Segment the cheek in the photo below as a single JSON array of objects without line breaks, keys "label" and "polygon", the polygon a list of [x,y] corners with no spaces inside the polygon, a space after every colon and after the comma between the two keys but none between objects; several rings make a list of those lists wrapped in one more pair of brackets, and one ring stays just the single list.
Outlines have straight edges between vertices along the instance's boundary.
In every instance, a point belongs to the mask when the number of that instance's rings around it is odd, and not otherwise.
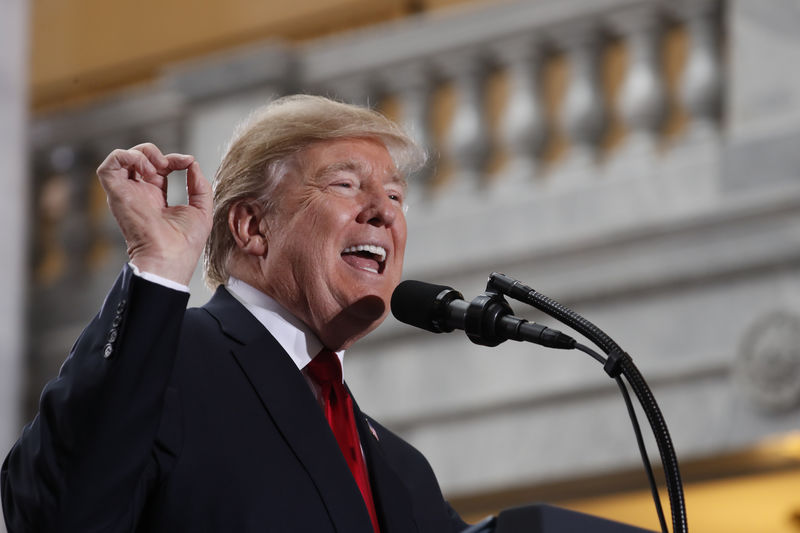
[{"label": "cheek", "polygon": [[395,236],[396,256],[401,263],[404,257],[404,253],[406,245],[407,239],[407,230],[404,222],[403,225],[396,230]]},{"label": "cheek", "polygon": [[311,228],[319,234],[332,236],[341,228],[354,218],[351,205],[339,198],[328,196],[330,197],[321,198],[316,201],[300,215],[307,228]]},{"label": "cheek", "polygon": [[305,238],[295,244],[294,251],[292,255],[292,261],[289,267],[299,273],[302,272],[305,276],[311,278],[306,281],[313,284],[318,279],[326,264],[326,255],[323,250],[320,242],[313,239],[307,239]]}]

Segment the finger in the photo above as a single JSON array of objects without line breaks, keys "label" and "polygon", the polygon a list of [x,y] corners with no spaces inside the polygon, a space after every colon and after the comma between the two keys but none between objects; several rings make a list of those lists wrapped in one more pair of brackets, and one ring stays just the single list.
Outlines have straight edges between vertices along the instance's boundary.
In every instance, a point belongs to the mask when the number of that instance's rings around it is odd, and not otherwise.
[{"label": "finger", "polygon": [[212,191],[210,184],[204,176],[198,163],[195,161],[190,164],[187,173],[187,186],[188,204],[210,215],[213,206]]},{"label": "finger", "polygon": [[[100,165],[97,170],[97,174],[104,186],[109,184],[114,178],[123,175],[127,178],[134,177],[130,175],[137,172],[143,176],[150,176],[156,174],[156,169],[144,154],[141,151],[117,149],[112,151]],[[119,171],[125,171],[122,175]]]},{"label": "finger", "polygon": [[194,156],[186,154],[171,153],[166,155],[167,162],[167,166],[164,170],[168,173],[177,170],[186,170],[195,160]]},{"label": "finger", "polygon": [[142,144],[138,148],[144,150],[148,157],[156,157],[161,163],[161,155],[164,158],[165,166],[158,168],[155,174],[143,177],[145,181],[160,188],[166,196],[167,190],[167,176],[174,171],[187,169],[195,160],[194,156],[186,154],[171,153],[163,156],[156,146],[149,143]]},{"label": "finger", "polygon": [[147,142],[149,143],[142,143],[135,146],[131,149],[143,153],[156,169],[160,172],[168,168],[168,164],[169,162],[167,158],[155,144]]},{"label": "finger", "polygon": [[167,192],[168,188],[168,179],[165,174],[156,173],[147,176],[143,176],[143,181],[149,184],[159,188],[166,197]]}]

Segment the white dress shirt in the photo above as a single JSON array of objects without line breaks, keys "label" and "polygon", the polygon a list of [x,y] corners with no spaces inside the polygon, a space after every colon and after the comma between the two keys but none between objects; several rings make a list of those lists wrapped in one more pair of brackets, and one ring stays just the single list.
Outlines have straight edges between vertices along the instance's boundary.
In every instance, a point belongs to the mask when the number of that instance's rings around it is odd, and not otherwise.
[{"label": "white dress shirt", "polygon": [[[248,284],[232,276],[225,285],[231,295],[239,301],[270,333],[287,353],[305,377],[316,397],[320,397],[317,384],[306,375],[305,368],[311,361],[324,347],[316,335],[309,328],[306,324],[293,315],[274,299]],[[343,367],[344,351],[340,351],[337,354]]]}]

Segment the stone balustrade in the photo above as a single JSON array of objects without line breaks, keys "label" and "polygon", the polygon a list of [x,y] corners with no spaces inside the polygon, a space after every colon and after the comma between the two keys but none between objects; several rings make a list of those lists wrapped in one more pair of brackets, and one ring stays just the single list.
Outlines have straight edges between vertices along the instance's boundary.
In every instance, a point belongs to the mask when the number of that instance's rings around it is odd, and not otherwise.
[{"label": "stone balustrade", "polygon": [[[582,173],[601,160],[613,160],[617,154],[602,154],[612,114],[616,112],[627,137],[617,145],[620,152],[648,150],[651,158],[663,144],[668,116],[684,113],[688,122],[674,141],[704,132],[713,136],[718,132],[722,97],[722,63],[720,41],[721,8],[718,1],[673,2],[612,0],[595,2],[569,1],[556,3],[526,2],[481,11],[465,10],[446,18],[424,16],[413,22],[312,42],[299,54],[301,88],[379,107],[386,98],[396,98],[402,103],[400,117],[432,151],[451,163],[456,175],[447,185],[465,191],[488,184],[501,188],[506,182],[532,182],[547,161],[546,147],[560,134],[565,135],[569,151],[551,167],[555,175],[560,168],[576,168]],[[454,109],[441,139],[434,136],[435,120],[429,111],[438,87],[451,86]],[[561,58],[567,70],[563,97],[557,102],[545,100],[542,87],[549,82],[545,64]],[[609,88],[603,56],[609,42],[621,42],[626,62],[616,89]],[[498,71],[506,83],[500,110],[490,109],[486,94],[488,77]],[[499,151],[507,158],[498,179],[487,176],[487,165]],[[668,31],[680,38],[683,49],[669,48],[665,35]],[[665,55],[680,63],[678,71],[666,73]]]},{"label": "stone balustrade", "polygon": [[[169,149],[190,151],[195,123],[212,104],[223,108],[245,91],[255,92],[267,98],[300,89],[378,107],[389,99],[398,103],[396,116],[434,156],[432,163],[417,176],[412,203],[441,196],[483,195],[488,188],[517,194],[536,186],[568,190],[582,187],[631,153],[643,152],[647,162],[659,158],[669,114],[683,113],[689,118],[680,135],[695,141],[698,135],[716,136],[719,132],[723,72],[720,49],[720,3],[715,1],[594,0],[558,2],[524,2],[455,11],[444,16],[436,14],[320,40],[293,48],[272,44],[173,68],[154,86],[92,107],[39,119],[33,128],[34,153],[40,225],[36,260],[40,282],[82,272],[92,240],[108,233],[89,226],[99,222],[88,215],[92,170],[111,148],[151,140]],[[670,28],[686,42],[681,70],[673,75],[676,99],[670,99],[664,60],[666,49],[664,34]],[[626,67],[612,95],[604,81],[603,53],[608,42],[622,41]],[[545,99],[544,86],[549,83],[546,65],[557,60],[566,67],[566,81],[559,101]],[[504,79],[499,109],[491,109],[486,86],[494,72]],[[436,124],[435,97],[442,87],[449,87],[447,124]],[[603,146],[614,113],[625,134],[612,150]],[[197,153],[210,175],[219,154]],[[548,149],[561,138],[566,138],[566,149],[555,159]],[[59,194],[57,214],[49,205]],[[450,178],[442,179],[441,170],[450,170]]]}]

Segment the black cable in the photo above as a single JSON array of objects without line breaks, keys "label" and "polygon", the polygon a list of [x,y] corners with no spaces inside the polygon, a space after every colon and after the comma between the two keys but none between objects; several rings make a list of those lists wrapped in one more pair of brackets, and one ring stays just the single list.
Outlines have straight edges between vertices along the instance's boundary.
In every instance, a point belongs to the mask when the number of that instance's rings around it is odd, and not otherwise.
[{"label": "black cable", "polygon": [[589,355],[599,362],[601,365],[605,365],[607,361],[607,358],[603,356],[594,350],[580,343],[576,343],[575,348]]},{"label": "black cable", "polygon": [[666,423],[649,387],[641,374],[628,356],[621,362],[622,372],[639,400],[650,423],[657,441],[666,480],[673,518],[673,531],[686,533],[688,526],[680,470]]},{"label": "black cable", "polygon": [[656,481],[645,445],[640,427],[627,388],[621,378],[617,376],[616,380],[624,399],[633,427],[643,464],[648,478],[662,533],[668,533],[668,530]]},{"label": "black cable", "polygon": [[[640,454],[647,476],[652,495],[656,509],[662,533],[668,533],[667,526],[660,497],[652,467],[646,448],[638,419],[629,394],[627,388],[619,375],[615,380],[621,391],[633,428]],[[591,356],[605,366],[607,359],[592,349],[580,343],[576,343],[575,348]]]}]

